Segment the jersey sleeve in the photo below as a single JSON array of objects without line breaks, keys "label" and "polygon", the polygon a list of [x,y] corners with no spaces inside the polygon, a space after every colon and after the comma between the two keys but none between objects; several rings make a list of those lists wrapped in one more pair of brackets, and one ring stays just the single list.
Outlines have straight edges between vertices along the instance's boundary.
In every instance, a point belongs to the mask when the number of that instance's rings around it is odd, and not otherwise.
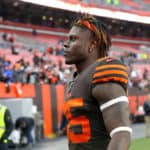
[{"label": "jersey sleeve", "polygon": [[98,60],[98,62],[95,68],[95,70],[93,74],[92,83],[94,85],[101,84],[99,83],[104,83],[113,82],[118,83],[122,86],[123,86],[124,89],[127,90],[128,78],[127,67],[122,63],[119,60],[108,57],[108,58],[102,60]]}]

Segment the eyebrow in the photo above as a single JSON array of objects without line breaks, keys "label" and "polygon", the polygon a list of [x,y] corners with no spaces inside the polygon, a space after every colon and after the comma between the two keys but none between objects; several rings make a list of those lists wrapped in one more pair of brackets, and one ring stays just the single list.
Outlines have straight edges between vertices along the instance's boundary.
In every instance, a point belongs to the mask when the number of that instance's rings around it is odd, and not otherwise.
[{"label": "eyebrow", "polygon": [[70,34],[69,33],[68,38],[78,38],[78,36],[74,34]]}]

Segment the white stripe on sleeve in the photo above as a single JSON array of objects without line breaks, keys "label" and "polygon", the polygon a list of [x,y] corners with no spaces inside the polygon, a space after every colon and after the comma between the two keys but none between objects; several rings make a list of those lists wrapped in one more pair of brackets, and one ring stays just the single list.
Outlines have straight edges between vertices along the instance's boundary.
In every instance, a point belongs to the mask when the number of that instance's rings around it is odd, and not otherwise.
[{"label": "white stripe on sleeve", "polygon": [[124,131],[128,132],[132,134],[132,129],[129,127],[125,126],[121,126],[121,127],[114,128],[110,133],[111,138],[115,133],[117,133],[123,131]]},{"label": "white stripe on sleeve", "polygon": [[127,96],[121,96],[114,99],[110,100],[109,101],[105,103],[100,106],[100,110],[102,111],[107,108],[117,103],[122,102],[127,102],[128,104],[128,100]]}]

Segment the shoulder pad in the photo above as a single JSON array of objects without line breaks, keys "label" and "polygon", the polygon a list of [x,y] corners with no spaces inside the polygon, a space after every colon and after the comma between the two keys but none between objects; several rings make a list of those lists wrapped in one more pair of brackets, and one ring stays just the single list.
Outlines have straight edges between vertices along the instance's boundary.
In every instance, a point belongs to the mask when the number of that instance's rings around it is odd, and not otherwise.
[{"label": "shoulder pad", "polygon": [[127,67],[122,63],[118,60],[114,58],[109,57],[105,57],[107,58],[97,60],[97,66],[95,67],[95,71],[93,75],[93,78],[92,83],[95,84],[110,82],[116,82],[122,84],[123,86],[127,86],[128,80],[128,78]]}]

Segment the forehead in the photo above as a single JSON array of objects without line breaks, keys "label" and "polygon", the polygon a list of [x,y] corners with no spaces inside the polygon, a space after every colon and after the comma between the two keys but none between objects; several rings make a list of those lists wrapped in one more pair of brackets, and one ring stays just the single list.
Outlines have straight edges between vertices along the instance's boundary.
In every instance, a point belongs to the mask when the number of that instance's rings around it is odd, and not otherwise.
[{"label": "forehead", "polygon": [[68,36],[75,36],[79,37],[77,36],[82,37],[86,37],[86,38],[90,36],[91,35],[91,31],[87,30],[89,29],[85,30],[87,29],[82,29],[82,28],[77,26],[73,26],[70,30],[68,34]]}]

